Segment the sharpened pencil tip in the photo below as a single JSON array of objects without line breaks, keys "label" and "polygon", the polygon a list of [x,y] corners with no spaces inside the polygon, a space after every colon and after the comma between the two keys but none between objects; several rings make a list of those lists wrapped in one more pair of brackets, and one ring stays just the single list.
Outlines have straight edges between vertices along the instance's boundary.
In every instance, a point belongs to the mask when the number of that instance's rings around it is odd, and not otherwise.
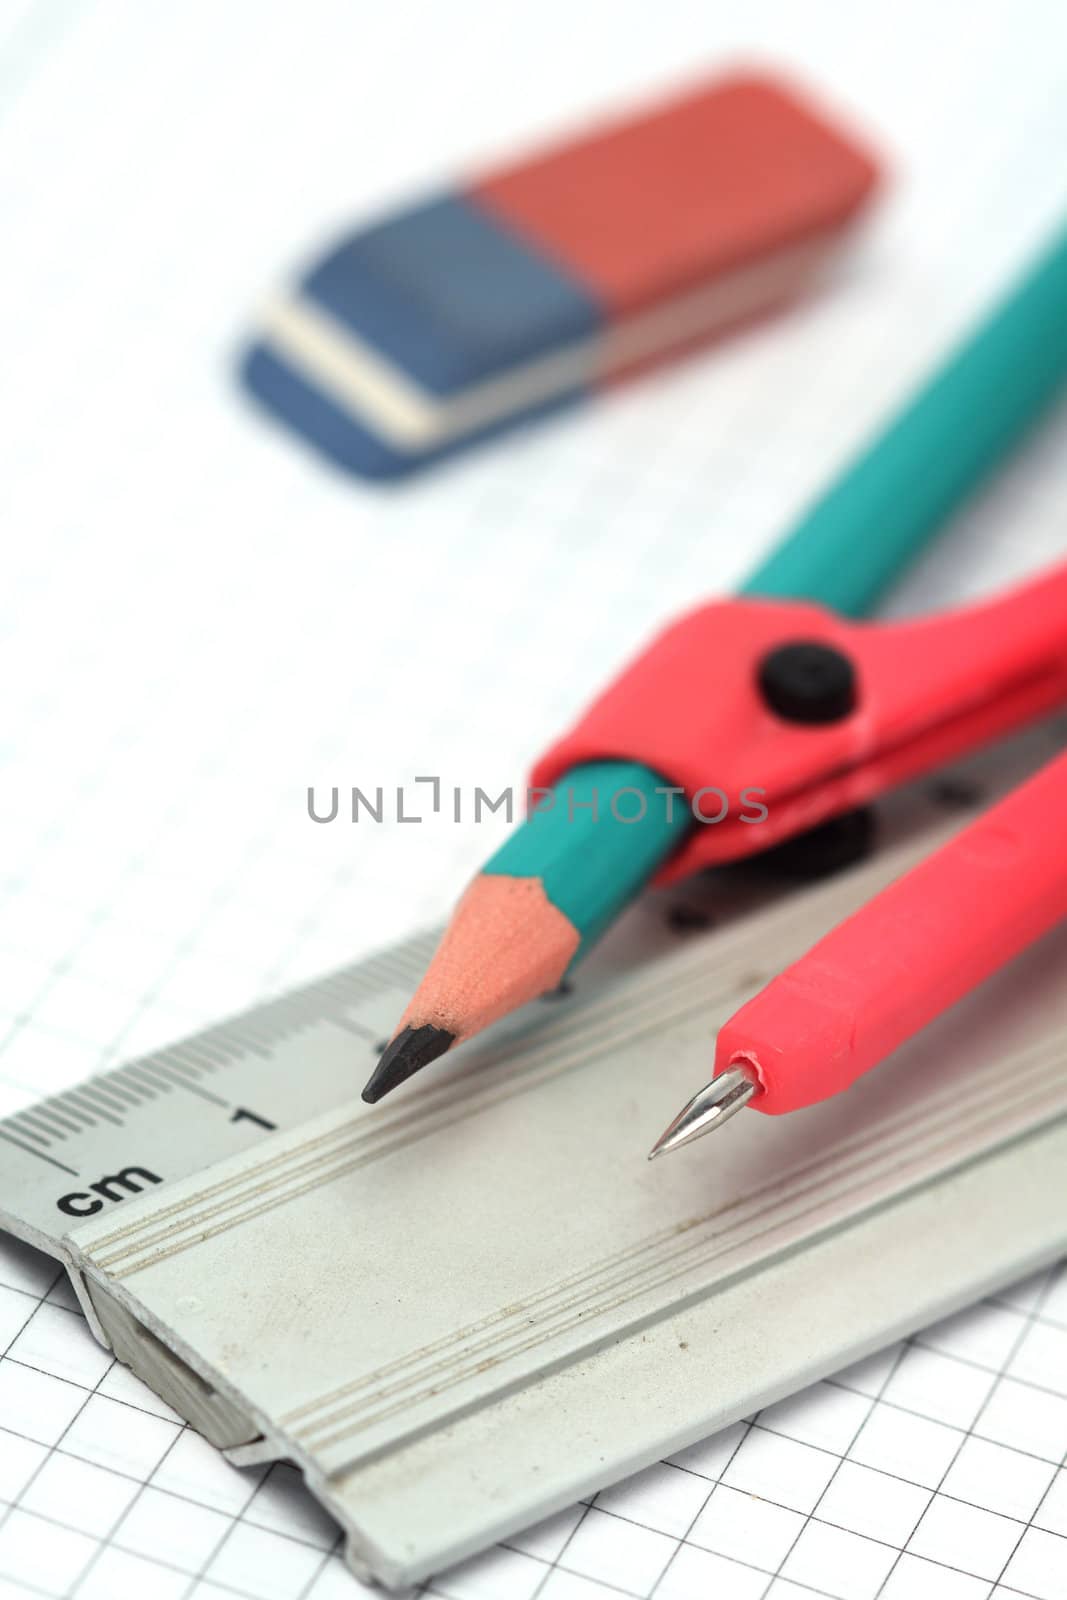
[{"label": "sharpened pencil tip", "polygon": [[745,1106],[757,1092],[758,1084],[739,1068],[731,1068],[714,1079],[694,1096],[666,1128],[649,1153],[649,1161],[690,1142],[720,1126]]},{"label": "sharpened pencil tip", "polygon": [[419,1027],[404,1027],[388,1045],[362,1091],[362,1099],[369,1104],[375,1103],[423,1068],[447,1052],[455,1041],[456,1034],[430,1024],[425,1024]]}]

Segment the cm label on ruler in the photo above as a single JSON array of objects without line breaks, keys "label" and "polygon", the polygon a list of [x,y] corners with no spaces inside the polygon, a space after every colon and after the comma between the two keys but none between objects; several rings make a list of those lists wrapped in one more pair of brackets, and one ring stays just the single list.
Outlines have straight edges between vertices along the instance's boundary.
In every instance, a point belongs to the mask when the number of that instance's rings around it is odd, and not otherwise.
[{"label": "cm label on ruler", "polygon": [[100,1075],[0,1122],[0,1214],[13,1231],[41,1248],[53,1250],[71,1222],[92,1218],[213,1162],[246,1151],[251,1143],[294,1126],[351,1098],[353,1059],[364,1055],[373,1060],[400,998],[426,958],[434,937],[423,935],[397,950],[336,973],[149,1056]]},{"label": "cm label on ruler", "polygon": [[[131,1165],[112,1175],[105,1176],[89,1184],[87,1191],[74,1191],[63,1195],[56,1201],[59,1211],[76,1218],[82,1218],[97,1214],[103,1210],[105,1202],[116,1203],[141,1192],[147,1184],[158,1184],[164,1180],[160,1175],[141,1165]],[[277,1124],[244,1107],[238,1107],[230,1115],[230,1124],[245,1121],[255,1124],[266,1131],[276,1131]]]}]

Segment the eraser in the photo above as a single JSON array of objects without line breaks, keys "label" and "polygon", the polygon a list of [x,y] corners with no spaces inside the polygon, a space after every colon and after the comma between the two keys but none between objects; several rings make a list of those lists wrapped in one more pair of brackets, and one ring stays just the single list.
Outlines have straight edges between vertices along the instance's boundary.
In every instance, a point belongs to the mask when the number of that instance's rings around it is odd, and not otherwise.
[{"label": "eraser", "polygon": [[878,173],[871,156],[791,89],[770,78],[745,74],[705,82],[653,107],[558,144],[511,166],[486,172],[347,236],[307,271],[297,286],[271,303],[242,370],[252,394],[319,450],[353,473],[371,477],[393,477],[546,411],[586,398],[620,375],[680,353],[782,302],[802,288],[869,197]]}]

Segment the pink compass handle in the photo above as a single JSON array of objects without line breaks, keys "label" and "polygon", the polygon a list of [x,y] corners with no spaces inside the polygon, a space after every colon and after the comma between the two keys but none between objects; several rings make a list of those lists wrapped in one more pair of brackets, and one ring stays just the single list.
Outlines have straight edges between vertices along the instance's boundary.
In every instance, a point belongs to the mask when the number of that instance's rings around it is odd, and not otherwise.
[{"label": "pink compass handle", "polygon": [[740,1009],[720,1030],[716,1047],[715,1074],[740,1065],[762,1086],[750,1105],[771,1114],[792,1111],[837,1094],[877,1064],[1067,916],[1067,753],[1063,754],[833,930]]}]

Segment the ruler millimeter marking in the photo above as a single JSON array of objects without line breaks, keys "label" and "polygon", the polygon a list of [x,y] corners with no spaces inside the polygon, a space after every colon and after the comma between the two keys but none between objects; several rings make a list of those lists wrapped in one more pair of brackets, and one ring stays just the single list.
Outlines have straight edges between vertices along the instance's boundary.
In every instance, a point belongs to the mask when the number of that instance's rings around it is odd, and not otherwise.
[{"label": "ruler millimeter marking", "polygon": [[206,1164],[241,1151],[271,1132],[288,1129],[355,1096],[369,1065],[423,969],[438,935],[431,932],[266,1002],[188,1038],[92,1078],[0,1121],[0,1215],[13,1231],[48,1250],[76,1219],[95,1215],[155,1185],[193,1173]]}]

